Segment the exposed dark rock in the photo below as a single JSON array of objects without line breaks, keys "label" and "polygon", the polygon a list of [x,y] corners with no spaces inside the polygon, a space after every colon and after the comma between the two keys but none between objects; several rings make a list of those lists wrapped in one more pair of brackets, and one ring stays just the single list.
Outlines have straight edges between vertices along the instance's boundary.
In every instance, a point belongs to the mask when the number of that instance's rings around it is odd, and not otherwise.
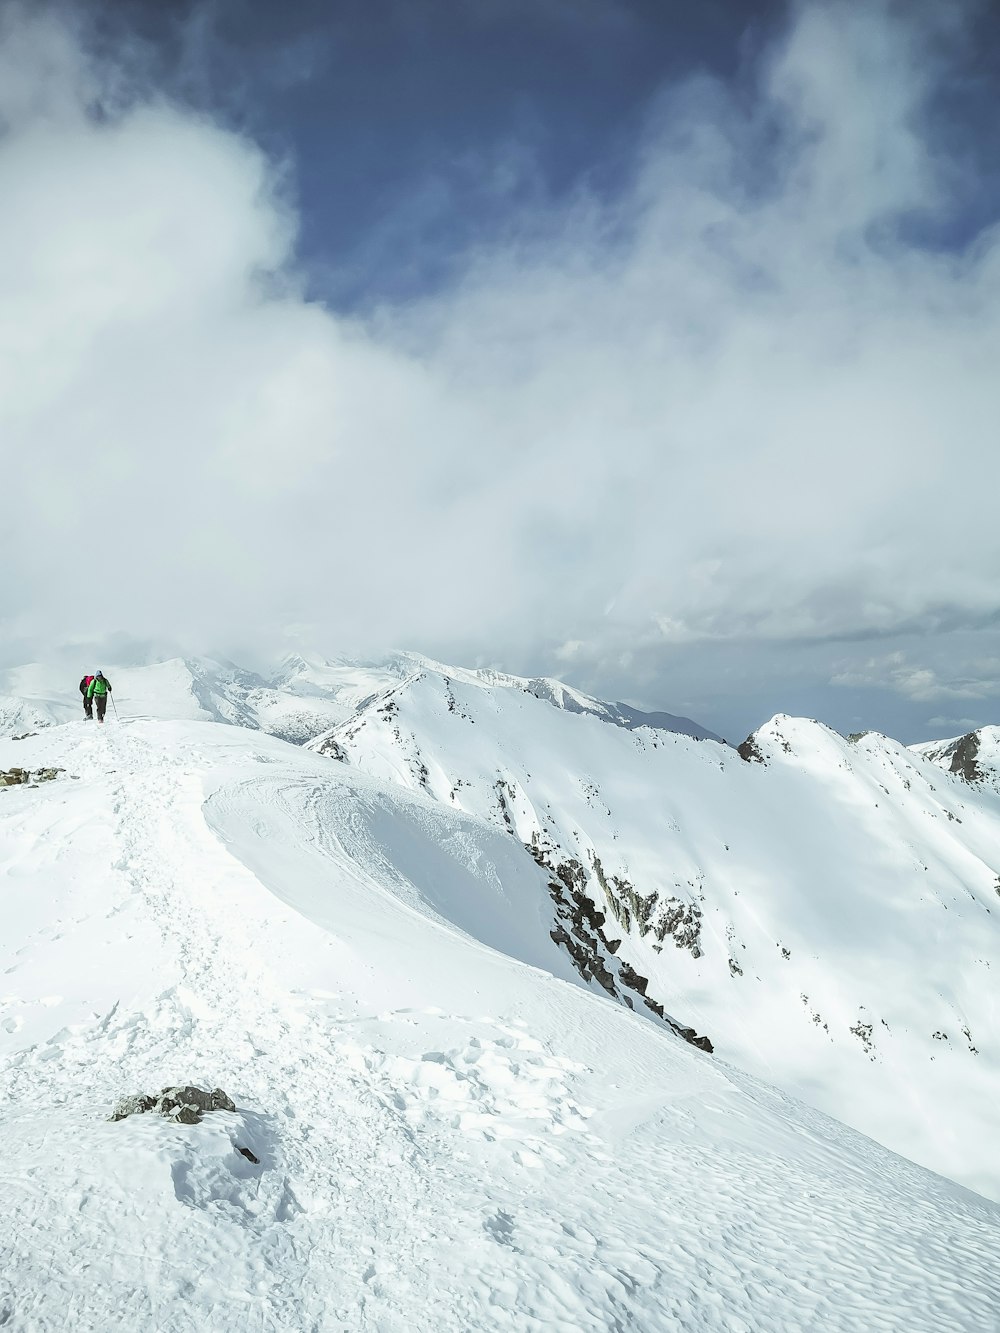
[{"label": "exposed dark rock", "polygon": [[[556,923],[550,931],[551,940],[568,953],[584,981],[596,981],[608,995],[634,1010],[638,999],[677,1035],[702,1050],[710,1052],[714,1049],[708,1037],[699,1037],[693,1029],[679,1024],[664,1012],[663,1006],[646,994],[650,982],[625,961],[613,958],[622,943],[621,939],[609,940],[604,931],[606,915],[596,907],[588,892],[589,876],[583,864],[578,859],[555,860],[555,848],[544,848],[536,831],[527,847],[536,862],[550,873],[548,887],[556,911]],[[594,871],[610,903],[614,902],[599,862],[595,856]]]},{"label": "exposed dark rock", "polygon": [[628,963],[623,961],[620,966],[619,974],[623,982],[642,996],[645,997],[648,984],[648,979],[637,973]]},{"label": "exposed dark rock", "polygon": [[[701,909],[697,904],[672,897],[664,900],[655,889],[646,895],[640,894],[628,880],[620,876],[607,876],[599,857],[592,855],[591,861],[594,874],[614,915],[626,931],[636,928],[642,938],[652,933],[660,943],[669,935],[677,948],[687,948],[696,959],[702,956],[700,947]],[[653,914],[659,904],[660,910],[655,920]]]},{"label": "exposed dark rock", "polygon": [[872,1055],[873,1060],[874,1044],[872,1040],[873,1024],[864,1021],[859,1017],[858,1022],[849,1029],[852,1034],[858,1037],[862,1044],[867,1054]]},{"label": "exposed dark rock", "polygon": [[516,800],[516,792],[512,785],[499,777],[493,786],[497,796],[498,807],[507,832],[514,834],[515,828],[508,804],[508,800],[512,801]]},{"label": "exposed dark rock", "polygon": [[565,949],[569,954],[582,978],[586,981],[595,980],[612,998],[618,998],[613,976],[603,963],[598,952],[587,947],[586,943],[569,934],[563,926],[558,923],[550,932],[550,936],[554,943]]},{"label": "exposed dark rock", "polygon": [[154,1097],[143,1094],[133,1094],[120,1099],[117,1103],[109,1119],[113,1121],[119,1121],[133,1114],[145,1113],[153,1109],[156,1101]]},{"label": "exposed dark rock", "polygon": [[166,1087],[158,1095],[134,1094],[120,1099],[110,1117],[110,1121],[119,1121],[133,1114],[153,1111],[177,1123],[190,1124],[199,1123],[204,1113],[217,1110],[236,1111],[235,1103],[220,1089],[216,1088],[209,1092],[194,1086],[187,1085]]},{"label": "exposed dark rock", "polygon": [[766,765],[766,758],[757,741],[755,735],[751,733],[737,748],[737,752],[744,761],[755,762]]},{"label": "exposed dark rock", "polygon": [[701,909],[697,903],[683,901],[675,898],[666,900],[654,926],[654,930],[660,942],[669,934],[677,948],[687,948],[696,959],[701,957],[700,936],[702,921]]},{"label": "exposed dark rock", "polygon": [[260,1160],[250,1149],[242,1146],[238,1146],[237,1151],[253,1164],[259,1164]]},{"label": "exposed dark rock", "polygon": [[317,746],[317,751],[322,754],[340,762],[349,763],[347,750],[334,737],[328,737]]},{"label": "exposed dark rock", "polygon": [[691,1045],[708,1053],[712,1053],[714,1049],[713,1043],[706,1035],[698,1035],[693,1028],[670,1024],[674,1027],[675,1032]]},{"label": "exposed dark rock", "polygon": [[976,782],[982,779],[983,775],[977,763],[977,758],[980,746],[979,734],[975,730],[962,737],[957,744],[953,753],[950,766],[950,771],[958,774],[968,782]]}]

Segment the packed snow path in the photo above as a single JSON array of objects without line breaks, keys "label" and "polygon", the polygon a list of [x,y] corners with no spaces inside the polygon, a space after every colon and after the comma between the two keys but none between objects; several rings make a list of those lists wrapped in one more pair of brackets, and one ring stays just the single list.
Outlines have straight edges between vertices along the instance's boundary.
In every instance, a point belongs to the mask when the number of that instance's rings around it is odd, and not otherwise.
[{"label": "packed snow path", "polygon": [[[80,721],[0,746],[0,765],[65,767],[57,781],[0,793],[0,1326],[15,1333],[52,1329],[413,1330],[976,1330],[1000,1330],[1000,1208],[903,1160],[581,988],[548,938],[544,881],[496,828],[264,736],[208,723],[138,723],[99,730]],[[223,1086],[240,1108],[187,1128],[144,1116],[113,1124],[104,1119],[117,1096],[174,1082]]]}]

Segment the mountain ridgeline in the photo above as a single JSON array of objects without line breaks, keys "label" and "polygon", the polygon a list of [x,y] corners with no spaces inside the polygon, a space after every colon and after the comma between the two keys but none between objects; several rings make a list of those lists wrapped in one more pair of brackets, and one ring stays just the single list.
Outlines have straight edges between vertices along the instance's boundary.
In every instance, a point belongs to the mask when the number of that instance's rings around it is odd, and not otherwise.
[{"label": "mountain ridgeline", "polygon": [[[523,886],[536,896],[510,950],[524,961],[574,976],[578,984],[846,1121],[913,1159],[993,1195],[1000,1195],[1000,1153],[990,1127],[1000,1087],[1000,1048],[993,1031],[994,990],[1000,970],[1000,733],[990,727],[953,741],[907,748],[874,732],[844,738],[818,722],[776,716],[735,749],[689,720],[594,700],[558,682],[448,666],[400,653],[374,665],[292,657],[270,678],[208,661],[176,661],[112,672],[124,715],[202,719],[267,732],[453,820],[456,847],[480,824],[505,841],[505,871],[473,862],[469,893],[490,895],[491,911],[525,914]],[[40,668],[23,668],[0,683],[0,729],[10,736],[76,716]],[[461,927],[496,947],[471,910]]]}]

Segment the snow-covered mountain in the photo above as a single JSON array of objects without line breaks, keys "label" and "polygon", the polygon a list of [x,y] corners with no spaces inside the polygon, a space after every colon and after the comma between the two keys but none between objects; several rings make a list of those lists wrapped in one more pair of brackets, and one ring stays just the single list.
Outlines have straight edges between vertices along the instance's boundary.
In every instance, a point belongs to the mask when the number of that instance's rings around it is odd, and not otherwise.
[{"label": "snow-covered mountain", "polygon": [[[624,704],[602,702],[549,678],[526,679],[494,671],[447,668],[420,655],[398,652],[374,664],[345,659],[331,662],[314,655],[291,654],[268,677],[233,665],[202,658],[176,658],[150,665],[112,667],[106,672],[115,684],[115,700],[127,706],[128,717],[174,717],[220,721],[261,730],[295,743],[305,743],[352,716],[386,691],[428,670],[448,672],[461,680],[483,684],[492,689],[530,693],[560,709],[591,715],[625,728],[646,726],[705,739],[721,739],[691,719],[663,712],[646,713]],[[72,720],[80,714],[76,679],[48,665],[34,664],[0,672],[0,737],[20,730]],[[89,671],[106,668],[88,664]]]},{"label": "snow-covered mountain", "polygon": [[428,669],[399,684],[312,745],[318,752],[503,827],[550,875],[554,932],[585,975],[643,1013],[665,1014],[732,1060],[938,1170],[1000,1196],[1000,1151],[990,1127],[1000,1090],[1000,1047],[994,1038],[995,980],[1000,964],[1000,804],[990,784],[971,786],[927,757],[872,733],[849,740],[814,722],[777,717],[736,750],[676,735],[606,726],[589,716],[555,711],[526,692],[497,691],[484,681]]},{"label": "snow-covered mountain", "polygon": [[985,785],[1000,789],[1000,728],[993,726],[985,726],[962,736],[943,741],[931,742],[913,746],[914,752],[961,778],[979,790]]},{"label": "snow-covered mountain", "polygon": [[[0,767],[26,779],[0,789],[0,1311],[4,1331],[115,1327],[263,1329],[988,1329],[996,1326],[1000,1206],[903,1159],[812,1107],[829,1107],[906,1153],[990,1192],[997,1177],[990,1127],[998,1080],[988,984],[996,953],[1000,795],[880,736],[847,741],[815,723],[777,718],[737,751],[555,699],[535,682],[451,669],[403,655],[373,667],[299,660],[268,679],[202,662],[123,670],[105,662],[122,718],[101,728],[78,719],[74,689],[33,668],[0,681],[36,734],[0,740]],[[107,1122],[115,1098],[176,1083],[221,1086],[237,1104],[188,1127],[147,1115]],[[321,724],[305,747],[264,731],[298,736]]]}]

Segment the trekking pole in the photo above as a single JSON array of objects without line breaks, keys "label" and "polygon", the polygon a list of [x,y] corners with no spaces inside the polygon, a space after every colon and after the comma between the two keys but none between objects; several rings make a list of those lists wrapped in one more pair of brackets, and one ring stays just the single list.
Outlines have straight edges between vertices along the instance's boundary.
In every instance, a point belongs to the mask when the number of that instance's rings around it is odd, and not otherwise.
[{"label": "trekking pole", "polygon": [[119,716],[117,712],[117,709],[113,694],[113,692],[109,691],[116,719],[119,720]]}]

